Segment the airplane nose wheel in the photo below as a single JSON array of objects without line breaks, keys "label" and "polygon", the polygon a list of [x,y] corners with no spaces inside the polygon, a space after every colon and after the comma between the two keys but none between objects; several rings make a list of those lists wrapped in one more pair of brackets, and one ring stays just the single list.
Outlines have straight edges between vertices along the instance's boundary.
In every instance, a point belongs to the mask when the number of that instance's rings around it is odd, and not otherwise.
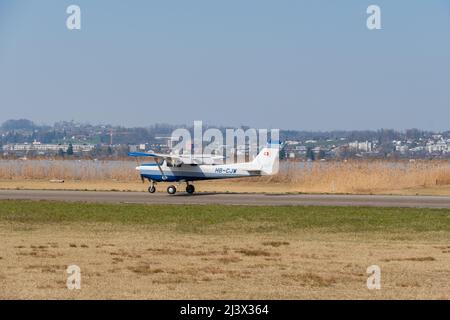
[{"label": "airplane nose wheel", "polygon": [[172,185],[168,187],[167,190],[168,194],[171,194],[172,195],[176,193],[176,189],[175,186]]},{"label": "airplane nose wheel", "polygon": [[195,192],[195,188],[194,185],[188,184],[186,187],[186,192],[190,194],[193,194]]}]

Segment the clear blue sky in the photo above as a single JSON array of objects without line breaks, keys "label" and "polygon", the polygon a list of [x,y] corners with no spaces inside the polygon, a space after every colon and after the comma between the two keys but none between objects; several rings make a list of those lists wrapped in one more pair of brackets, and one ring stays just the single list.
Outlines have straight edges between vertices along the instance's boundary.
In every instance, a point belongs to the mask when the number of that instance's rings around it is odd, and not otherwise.
[{"label": "clear blue sky", "polygon": [[[60,120],[71,120],[94,123],[110,123],[128,126],[153,124],[159,122],[191,124],[196,119],[212,124],[315,130],[396,128],[450,129],[450,0],[339,0],[291,0],[177,0],[165,1],[57,0],[0,0],[0,122],[12,118],[28,118],[39,123],[50,123]],[[379,4],[382,10],[382,31],[369,31],[366,27],[366,9],[369,4]],[[69,31],[66,27],[66,7],[71,4],[80,5],[82,12],[82,31]]]}]

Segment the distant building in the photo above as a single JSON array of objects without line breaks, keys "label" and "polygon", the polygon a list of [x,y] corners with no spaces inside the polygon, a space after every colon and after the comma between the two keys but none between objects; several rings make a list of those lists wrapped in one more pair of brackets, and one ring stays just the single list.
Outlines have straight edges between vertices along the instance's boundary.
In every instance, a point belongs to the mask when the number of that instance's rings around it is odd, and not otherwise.
[{"label": "distant building", "polygon": [[422,152],[426,149],[422,146],[419,146],[412,148],[408,151],[416,153],[417,152]]},{"label": "distant building", "polygon": [[431,143],[427,144],[426,148],[429,153],[447,153],[449,149],[448,150],[448,146],[447,142],[441,140],[435,143]]},{"label": "distant building", "polygon": [[[50,153],[56,153],[60,150],[66,152],[69,147],[69,144],[42,144],[39,142],[32,142],[34,143],[11,144],[7,144],[2,147],[3,152],[10,153],[21,153],[34,152],[43,154]],[[76,153],[83,153],[92,151],[96,146],[89,144],[72,144],[73,152]]]},{"label": "distant building", "polygon": [[373,150],[373,143],[368,141],[363,142],[353,141],[355,142],[350,142],[348,145],[350,150],[354,151],[363,152],[372,152]]},{"label": "distant building", "polygon": [[306,154],[307,150],[307,147],[305,146],[296,146],[295,149],[295,151],[301,154]]},{"label": "distant building", "polygon": [[401,153],[402,154],[404,154],[408,152],[409,151],[409,147],[406,145],[396,145],[395,148],[395,150]]},{"label": "distant building", "polygon": [[147,150],[148,148],[146,144],[141,144],[137,145],[129,145],[129,151],[132,152],[142,152]]}]

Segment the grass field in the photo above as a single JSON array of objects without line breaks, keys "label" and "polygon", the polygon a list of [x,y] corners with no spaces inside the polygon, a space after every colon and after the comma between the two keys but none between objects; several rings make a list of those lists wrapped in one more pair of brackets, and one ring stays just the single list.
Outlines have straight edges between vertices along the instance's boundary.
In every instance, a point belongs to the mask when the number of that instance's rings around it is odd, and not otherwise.
[{"label": "grass field", "polygon": [[[202,298],[291,299],[337,298],[450,299],[450,210],[430,209],[324,207],[288,207],[137,205],[122,204],[118,205],[33,201],[0,201],[0,298],[60,298],[67,299],[88,298],[149,298],[198,299]],[[66,267],[72,264],[79,265],[82,275],[82,289],[70,291],[66,287]],[[382,290],[368,290],[366,268],[374,263],[382,269]]]}]

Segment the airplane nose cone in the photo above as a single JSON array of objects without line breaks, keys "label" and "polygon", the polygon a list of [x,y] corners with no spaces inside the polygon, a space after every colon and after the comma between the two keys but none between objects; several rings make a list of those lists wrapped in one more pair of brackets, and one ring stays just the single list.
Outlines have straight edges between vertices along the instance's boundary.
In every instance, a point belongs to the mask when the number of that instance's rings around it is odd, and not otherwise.
[{"label": "airplane nose cone", "polygon": [[138,172],[140,170],[140,166],[138,166],[135,168]]}]

